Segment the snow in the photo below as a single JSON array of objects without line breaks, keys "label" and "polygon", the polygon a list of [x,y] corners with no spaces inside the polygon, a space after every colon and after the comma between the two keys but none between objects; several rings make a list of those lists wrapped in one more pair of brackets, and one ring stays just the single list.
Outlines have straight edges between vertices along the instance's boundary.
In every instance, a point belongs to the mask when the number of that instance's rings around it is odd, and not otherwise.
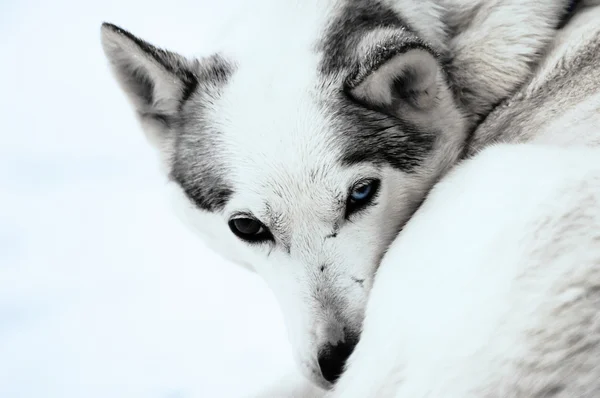
[{"label": "snow", "polygon": [[3,56],[0,65],[0,294],[0,398],[74,398],[135,398],[242,397],[293,367],[281,314],[269,290],[257,276],[226,262],[208,249],[177,220],[167,200],[157,158],[145,140],[126,101],[110,75],[98,40],[101,21],[114,22],[154,43],[187,54],[208,53],[241,0],[219,2],[212,0],[42,1],[4,0],[0,1],[0,44]]}]

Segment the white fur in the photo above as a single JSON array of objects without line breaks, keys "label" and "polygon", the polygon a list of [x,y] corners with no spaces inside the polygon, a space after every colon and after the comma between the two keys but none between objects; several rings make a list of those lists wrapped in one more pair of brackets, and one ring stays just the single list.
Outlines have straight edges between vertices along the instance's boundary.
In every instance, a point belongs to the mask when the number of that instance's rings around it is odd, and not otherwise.
[{"label": "white fur", "polygon": [[[449,88],[444,86],[435,91],[435,100],[403,115],[440,133],[429,156],[414,173],[405,173],[387,166],[368,164],[346,166],[339,163],[343,149],[332,141],[330,112],[321,103],[333,88],[325,86],[317,89],[319,57],[313,48],[342,2],[317,0],[296,1],[264,0],[252,3],[250,14],[262,17],[248,18],[235,26],[236,33],[222,47],[222,52],[235,61],[236,70],[217,98],[206,105],[204,121],[219,131],[221,144],[211,155],[234,187],[234,193],[223,211],[213,213],[198,210],[174,182],[170,186],[178,214],[216,250],[233,261],[258,272],[277,296],[284,314],[296,358],[302,373],[325,388],[331,386],[323,380],[317,361],[318,350],[325,344],[343,340],[343,328],[361,329],[368,297],[380,260],[399,228],[410,216],[430,188],[457,160],[468,128],[464,109],[457,106]],[[434,1],[388,0],[424,40],[440,51],[452,53],[465,77],[460,83],[481,95],[481,99],[465,98],[465,108],[472,107],[477,115],[485,113],[494,104],[512,92],[527,76],[532,63],[546,44],[560,7],[557,1],[544,0],[534,7],[524,2],[438,0]],[[283,223],[289,248],[249,245],[232,234],[226,222],[238,211],[249,211],[262,221],[272,224]],[[382,181],[378,202],[353,223],[345,219],[335,205],[336,195],[346,191],[359,179],[376,177]],[[171,104],[163,93],[180,94],[180,86],[165,82],[164,70],[144,58],[140,64],[154,80],[159,79],[165,84],[154,87],[162,103]],[[382,95],[377,83],[389,80],[385,67],[370,89],[362,92],[365,96]],[[115,65],[122,59],[112,46],[105,50]],[[527,27],[507,11],[525,12]],[[157,140],[164,158],[171,159],[164,148],[170,146]],[[443,79],[441,73],[426,74],[439,84]],[[335,239],[328,239],[335,224],[341,225]],[[477,16],[471,24],[465,23],[465,16]],[[273,214],[284,214],[283,220],[271,219]]]},{"label": "white fur", "polygon": [[[554,381],[551,370],[537,375],[536,368],[524,368],[519,360],[553,368],[553,358],[567,360],[565,353],[577,346],[544,340],[545,336],[563,336],[573,332],[592,333],[589,339],[597,342],[600,329],[587,330],[583,322],[586,312],[599,310],[593,302],[579,311],[556,312],[561,306],[581,299],[587,288],[600,284],[600,151],[589,149],[568,150],[530,145],[503,145],[486,149],[478,156],[460,166],[435,188],[428,199],[393,244],[382,262],[370,298],[362,337],[346,371],[330,397],[350,398],[385,397],[409,398],[430,397],[533,396]],[[593,365],[588,373],[577,371],[575,361],[572,373],[559,375],[564,383],[593,382],[600,372],[600,363]],[[543,347],[532,354],[534,343]]]}]

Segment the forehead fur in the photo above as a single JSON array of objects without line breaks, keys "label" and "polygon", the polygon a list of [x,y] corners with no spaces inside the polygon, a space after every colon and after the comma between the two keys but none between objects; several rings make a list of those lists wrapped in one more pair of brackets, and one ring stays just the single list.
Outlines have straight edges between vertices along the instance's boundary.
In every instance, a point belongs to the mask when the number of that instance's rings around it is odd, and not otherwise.
[{"label": "forehead fur", "polygon": [[[173,158],[172,176],[199,207],[211,211],[222,210],[236,189],[254,187],[258,191],[266,186],[290,189],[295,185],[325,180],[310,177],[339,174],[342,169],[365,162],[387,164],[409,174],[419,164],[433,146],[436,132],[420,130],[417,126],[394,117],[368,110],[351,100],[344,90],[344,85],[352,74],[357,72],[355,65],[361,55],[356,49],[391,37],[409,42],[433,43],[432,47],[441,46],[443,31],[433,10],[405,0],[392,2],[371,0],[297,2],[296,9],[290,3],[273,5],[280,20],[263,23],[279,27],[276,32],[264,26],[257,31],[246,31],[246,39],[229,48],[236,65],[219,57],[203,67],[207,70],[220,70],[219,78],[209,77],[212,83],[198,90],[183,107],[179,135]],[[427,31],[416,33],[410,23],[417,18],[430,22]]]}]

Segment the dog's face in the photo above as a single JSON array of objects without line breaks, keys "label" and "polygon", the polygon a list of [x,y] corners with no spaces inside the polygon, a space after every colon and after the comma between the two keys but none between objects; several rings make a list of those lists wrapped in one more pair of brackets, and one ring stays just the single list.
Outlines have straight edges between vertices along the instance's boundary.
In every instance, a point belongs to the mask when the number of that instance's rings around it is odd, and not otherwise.
[{"label": "dog's face", "polygon": [[115,26],[103,25],[103,45],[118,80],[128,94],[151,141],[160,149],[179,214],[206,242],[229,259],[253,269],[264,278],[277,297],[285,317],[296,357],[304,373],[323,387],[329,387],[342,372],[345,361],[359,339],[367,299],[381,256],[437,177],[456,160],[465,137],[464,122],[450,92],[435,50],[403,26],[374,26],[345,41],[330,35],[335,42],[320,42],[291,61],[288,54],[266,58],[259,54],[239,58],[216,55],[202,60],[190,60],[156,48]]}]

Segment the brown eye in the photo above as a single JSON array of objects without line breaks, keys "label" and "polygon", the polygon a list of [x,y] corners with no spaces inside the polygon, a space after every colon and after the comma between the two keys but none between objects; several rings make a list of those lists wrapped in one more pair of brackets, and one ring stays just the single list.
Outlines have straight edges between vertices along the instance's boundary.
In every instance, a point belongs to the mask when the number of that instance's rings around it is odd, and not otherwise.
[{"label": "brown eye", "polygon": [[257,242],[271,240],[272,237],[268,229],[259,221],[253,218],[247,217],[237,217],[239,218],[234,218],[229,221],[229,226],[232,232],[241,239],[251,242]]}]

